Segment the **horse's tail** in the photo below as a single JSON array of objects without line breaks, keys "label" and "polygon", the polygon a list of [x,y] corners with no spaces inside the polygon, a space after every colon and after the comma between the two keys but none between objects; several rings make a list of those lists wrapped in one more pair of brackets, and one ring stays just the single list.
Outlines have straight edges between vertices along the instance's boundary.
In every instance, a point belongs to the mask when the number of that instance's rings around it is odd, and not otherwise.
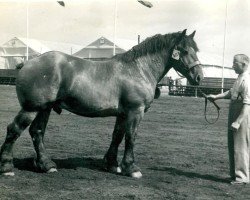
[{"label": "horse's tail", "polygon": [[16,69],[20,69],[24,66],[24,62],[22,62],[16,65]]}]

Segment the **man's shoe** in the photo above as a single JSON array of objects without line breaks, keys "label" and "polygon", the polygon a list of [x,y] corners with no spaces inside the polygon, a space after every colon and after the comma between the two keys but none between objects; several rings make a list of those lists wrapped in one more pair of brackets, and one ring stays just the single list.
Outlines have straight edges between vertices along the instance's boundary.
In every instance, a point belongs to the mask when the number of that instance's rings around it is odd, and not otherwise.
[{"label": "man's shoe", "polygon": [[231,181],[230,184],[233,185],[241,185],[248,184],[246,182],[238,181]]}]

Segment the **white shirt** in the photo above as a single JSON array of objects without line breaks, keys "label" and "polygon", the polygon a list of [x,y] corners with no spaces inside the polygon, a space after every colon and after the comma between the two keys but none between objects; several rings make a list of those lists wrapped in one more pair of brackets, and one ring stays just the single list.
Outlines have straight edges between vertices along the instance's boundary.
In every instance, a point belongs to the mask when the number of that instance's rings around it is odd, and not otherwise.
[{"label": "white shirt", "polygon": [[239,75],[230,91],[231,93],[231,100],[233,100],[242,99],[244,104],[250,104],[250,76],[249,71],[247,71]]}]

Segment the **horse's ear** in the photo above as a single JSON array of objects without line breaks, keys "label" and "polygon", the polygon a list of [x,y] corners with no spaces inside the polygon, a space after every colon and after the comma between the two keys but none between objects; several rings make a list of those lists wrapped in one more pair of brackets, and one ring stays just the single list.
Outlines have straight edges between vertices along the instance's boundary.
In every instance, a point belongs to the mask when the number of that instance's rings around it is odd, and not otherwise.
[{"label": "horse's ear", "polygon": [[196,31],[193,32],[193,33],[189,35],[189,37],[194,38]]},{"label": "horse's ear", "polygon": [[187,29],[184,29],[181,34],[181,35],[183,38],[186,34]]},{"label": "horse's ear", "polygon": [[187,29],[184,29],[180,35],[179,35],[177,39],[176,44],[180,43],[183,38],[185,37]]}]

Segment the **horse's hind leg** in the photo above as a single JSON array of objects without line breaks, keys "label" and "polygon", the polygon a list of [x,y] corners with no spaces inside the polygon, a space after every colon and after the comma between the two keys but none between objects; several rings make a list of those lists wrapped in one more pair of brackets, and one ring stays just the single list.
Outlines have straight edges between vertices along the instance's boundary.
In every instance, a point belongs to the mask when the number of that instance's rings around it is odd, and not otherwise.
[{"label": "horse's hind leg", "polygon": [[112,139],[110,146],[104,158],[104,161],[108,171],[112,172],[113,173],[120,173],[121,171],[122,170],[118,167],[117,156],[118,152],[118,148],[120,144],[124,137],[125,131],[125,116],[122,115],[117,117],[115,127],[113,132]]},{"label": "horse's hind leg", "polygon": [[2,173],[5,175],[15,175],[12,171],[13,167],[13,154],[12,152],[13,146],[15,142],[24,130],[29,126],[32,121],[34,117],[35,113],[27,112],[23,110],[21,110],[15,118],[13,122],[7,126],[7,133],[5,141],[2,146],[1,148],[0,155],[0,173]]},{"label": "horse's hind leg", "polygon": [[44,135],[45,131],[48,121],[50,115],[51,109],[46,109],[48,110],[39,111],[36,117],[32,123],[29,129],[37,156],[34,162],[35,165],[38,169],[39,170],[46,172],[53,172],[57,171],[56,169],[56,165],[48,156],[45,149],[44,144]]}]

